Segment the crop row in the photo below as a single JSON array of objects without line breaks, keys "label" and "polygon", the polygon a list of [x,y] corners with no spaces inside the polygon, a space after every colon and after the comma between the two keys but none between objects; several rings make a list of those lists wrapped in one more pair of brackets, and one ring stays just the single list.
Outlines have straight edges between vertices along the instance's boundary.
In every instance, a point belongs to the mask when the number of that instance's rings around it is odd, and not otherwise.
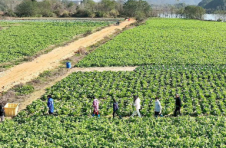
[{"label": "crop row", "polygon": [[213,116],[192,118],[194,117],[164,118],[143,118],[139,119],[139,118],[124,120],[113,120],[105,118],[98,118],[100,119],[82,117],[76,118],[72,116],[50,116],[36,116],[20,119],[9,120],[2,124],[0,124],[0,143],[1,147],[135,147],[178,147],[178,146],[187,148],[192,147],[225,147],[226,143],[226,130],[225,117],[219,117]]},{"label": "crop row", "polygon": [[226,60],[226,48],[226,27],[225,23],[215,22],[207,22],[195,20],[173,19],[162,19],[157,18],[149,20],[144,24],[133,29],[128,30],[122,33],[107,43],[103,45],[94,52],[89,55],[82,60],[77,66],[84,67],[88,67],[97,66],[101,67],[106,66],[131,66],[136,65],[138,66],[150,64],[170,65],[179,64],[225,64]]},{"label": "crop row", "polygon": [[3,28],[0,32],[0,63],[9,62],[16,59],[20,59],[26,56],[31,56],[39,51],[47,48],[51,45],[55,45],[71,39],[75,36],[79,34],[83,34],[90,30],[95,29],[99,27],[107,26],[109,24],[106,22],[66,22],[68,21],[62,22],[23,22],[17,23],[1,21],[0,26]]},{"label": "crop row", "polygon": [[146,66],[138,68],[135,72],[91,72],[81,73],[83,72],[74,73],[60,82],[59,82],[51,88],[47,90],[47,94],[42,97],[42,100],[37,100],[31,105],[27,107],[27,111],[22,111],[19,116],[23,117],[30,115],[42,115],[47,112],[46,103],[46,98],[48,94],[52,94],[55,101],[55,107],[58,115],[69,115],[78,116],[91,115],[92,109],[92,98],[94,96],[100,99],[100,112],[103,116],[112,114],[112,98],[116,99],[119,103],[120,111],[123,116],[130,116],[134,108],[132,106],[133,102],[132,95],[138,95],[140,98],[142,107],[141,112],[143,116],[153,116],[154,110],[155,97],[159,95],[163,109],[162,111],[163,115],[171,115],[175,108],[175,102],[174,97],[177,92],[181,96],[183,107],[181,112],[185,115],[226,115],[226,71],[224,66],[196,66],[192,67],[186,66],[176,66],[172,67],[158,66]]}]

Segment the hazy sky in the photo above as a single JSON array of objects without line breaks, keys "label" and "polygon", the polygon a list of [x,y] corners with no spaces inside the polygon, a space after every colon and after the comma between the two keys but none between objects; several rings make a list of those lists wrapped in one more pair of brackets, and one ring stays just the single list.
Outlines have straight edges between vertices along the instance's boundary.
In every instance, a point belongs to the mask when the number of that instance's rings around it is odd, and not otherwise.
[{"label": "hazy sky", "polygon": [[196,5],[202,0],[147,0],[149,3],[154,4],[168,4],[183,3]]}]

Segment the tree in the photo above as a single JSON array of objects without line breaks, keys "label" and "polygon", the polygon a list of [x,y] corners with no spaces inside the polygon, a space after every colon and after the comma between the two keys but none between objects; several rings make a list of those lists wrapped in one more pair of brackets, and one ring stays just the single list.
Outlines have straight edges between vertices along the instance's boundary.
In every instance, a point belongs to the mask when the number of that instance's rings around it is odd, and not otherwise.
[{"label": "tree", "polygon": [[123,8],[124,10],[124,14],[127,16],[139,18],[142,18],[150,16],[151,8],[149,4],[145,1],[141,0],[137,1],[138,0],[129,0],[124,4]]},{"label": "tree", "polygon": [[136,13],[137,3],[137,1],[135,0],[128,0],[124,5],[123,7],[125,15],[127,16],[134,17]]},{"label": "tree", "polygon": [[16,14],[19,16],[25,16],[23,17],[31,16],[35,16],[37,12],[37,2],[35,1],[28,0],[24,0],[23,2],[16,7]]},{"label": "tree", "polygon": [[37,11],[37,15],[39,15],[45,17],[52,17],[53,15],[53,10],[51,8],[51,4],[49,0],[45,0],[42,2],[37,3],[37,7],[38,7]]},{"label": "tree", "polygon": [[101,11],[108,12],[114,9],[115,9],[116,5],[116,2],[113,0],[101,0],[100,4],[99,2]]},{"label": "tree", "polygon": [[199,20],[203,19],[203,15],[205,14],[205,9],[201,8],[203,7],[195,6],[187,6],[186,8],[185,6],[184,13],[186,18],[193,19],[201,19]]},{"label": "tree", "polygon": [[0,11],[5,11],[9,8],[8,7],[3,1],[0,1]]}]

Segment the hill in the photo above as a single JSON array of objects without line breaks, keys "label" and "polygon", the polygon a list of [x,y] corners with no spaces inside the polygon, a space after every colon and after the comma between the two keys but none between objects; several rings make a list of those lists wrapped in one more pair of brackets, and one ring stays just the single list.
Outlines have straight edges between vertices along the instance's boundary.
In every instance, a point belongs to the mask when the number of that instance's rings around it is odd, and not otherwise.
[{"label": "hill", "polygon": [[221,9],[225,10],[226,8],[226,0],[202,0],[198,5],[206,9],[217,10],[223,10]]}]

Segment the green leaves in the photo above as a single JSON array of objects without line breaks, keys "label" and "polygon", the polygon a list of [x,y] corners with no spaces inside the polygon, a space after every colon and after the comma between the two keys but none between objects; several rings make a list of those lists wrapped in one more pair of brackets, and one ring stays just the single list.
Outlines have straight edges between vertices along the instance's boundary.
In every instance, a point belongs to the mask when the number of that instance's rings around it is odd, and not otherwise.
[{"label": "green leaves", "polygon": [[6,26],[6,29],[0,31],[0,63],[9,62],[20,59],[24,58],[26,56],[31,56],[42,50],[49,48],[52,45],[57,45],[66,41],[73,39],[76,35],[83,34],[87,32],[87,30],[92,30],[109,24],[106,22],[90,22],[68,21],[1,21],[0,26]]},{"label": "green leaves", "polygon": [[201,21],[194,20],[174,19],[163,19],[155,18],[149,20],[143,25],[137,27],[123,32],[112,40],[98,48],[98,49],[84,58],[77,66],[82,67],[89,67],[118,66],[138,66],[151,64],[170,65],[175,65],[181,64],[185,65],[190,64],[225,64],[226,60],[226,47],[226,27],[224,23]]}]

